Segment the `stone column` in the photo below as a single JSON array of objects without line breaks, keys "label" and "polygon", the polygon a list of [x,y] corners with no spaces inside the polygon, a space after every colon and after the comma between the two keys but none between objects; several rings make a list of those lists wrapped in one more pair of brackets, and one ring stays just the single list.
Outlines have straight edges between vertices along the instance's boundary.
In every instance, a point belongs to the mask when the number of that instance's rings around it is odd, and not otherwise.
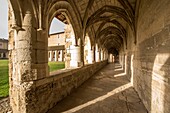
[{"label": "stone column", "polygon": [[106,60],[106,52],[103,52],[103,60]]},{"label": "stone column", "polygon": [[[36,21],[35,23],[34,13],[30,11],[32,11],[31,3],[29,0],[26,0],[22,1],[23,4],[27,4],[26,7],[23,7],[22,14],[23,14],[22,19],[23,17],[22,23],[15,25],[11,24],[9,19],[9,23],[10,25],[9,30],[9,72],[10,92],[9,90],[10,96],[9,95],[10,100],[10,104],[12,108],[13,113],[37,113],[39,109],[36,105],[41,102],[37,99],[38,95],[36,93],[36,85],[38,85],[34,82],[44,78],[48,75],[48,56],[47,31],[39,31],[36,29],[37,25]],[[20,13],[21,13],[18,9],[17,13]],[[11,15],[11,11],[9,11],[9,15]],[[11,26],[15,26],[13,28],[11,30]],[[11,16],[9,16],[9,18],[14,18]],[[20,15],[16,14],[16,17]],[[22,28],[18,27],[22,25]]]},{"label": "stone column", "polygon": [[58,59],[58,51],[56,49],[55,54],[55,60],[57,63]]},{"label": "stone column", "polygon": [[94,50],[89,50],[88,53],[88,63],[90,64],[94,63]]},{"label": "stone column", "polygon": [[53,51],[53,56],[52,61],[55,61],[55,55],[56,57],[55,52],[56,51]]},{"label": "stone column", "polygon": [[50,55],[49,53],[50,57],[49,55],[49,61],[52,61],[53,56],[52,53],[53,55],[52,51],[49,51]]},{"label": "stone column", "polygon": [[81,62],[80,47],[76,46],[71,46],[70,49],[71,60],[70,61],[70,67],[79,67],[79,63]]},{"label": "stone column", "polygon": [[113,54],[112,59],[113,64],[115,61],[115,56]]},{"label": "stone column", "polygon": [[103,50],[103,60],[105,60],[105,52]]},{"label": "stone column", "polygon": [[61,50],[61,60],[63,63],[64,59],[64,52],[65,51]]},{"label": "stone column", "polygon": [[110,53],[106,52],[106,57],[107,61],[109,58],[109,54]]},{"label": "stone column", "polygon": [[80,58],[79,67],[84,66],[84,46],[82,40],[80,40],[80,46],[79,44],[80,48]]},{"label": "stone column", "polygon": [[6,52],[6,58],[8,58],[8,52]]},{"label": "stone column", "polygon": [[109,62],[112,63],[113,61],[113,55],[111,54],[109,54]]},{"label": "stone column", "polygon": [[103,56],[103,51],[101,49],[101,61],[103,61],[104,55]]},{"label": "stone column", "polygon": [[1,53],[1,58],[3,58],[3,53]]},{"label": "stone column", "polygon": [[65,68],[70,68],[70,61],[71,59],[70,48],[66,48],[66,49],[65,53],[66,51],[65,58]]},{"label": "stone column", "polygon": [[96,51],[96,62],[100,62],[100,51]]},{"label": "stone column", "polygon": [[99,49],[99,62],[101,62],[101,51]]},{"label": "stone column", "polygon": [[89,54],[89,50],[84,50],[84,63],[85,65],[88,64],[88,60],[89,56],[88,58]]},{"label": "stone column", "polygon": [[62,61],[62,56],[63,58],[62,54],[62,50],[59,50],[60,54],[59,55],[59,60],[57,61]]},{"label": "stone column", "polygon": [[66,56],[66,52],[67,51],[63,50],[63,60],[65,63]]},{"label": "stone column", "polygon": [[55,61],[55,51],[52,51],[52,61]]}]

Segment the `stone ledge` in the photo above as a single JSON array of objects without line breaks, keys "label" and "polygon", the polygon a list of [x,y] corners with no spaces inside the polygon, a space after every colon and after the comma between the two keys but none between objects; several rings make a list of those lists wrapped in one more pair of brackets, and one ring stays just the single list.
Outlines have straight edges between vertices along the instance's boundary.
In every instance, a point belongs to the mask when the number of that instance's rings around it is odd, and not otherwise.
[{"label": "stone ledge", "polygon": [[[103,61],[98,63],[97,63],[84,66],[84,67],[74,69],[70,69],[62,70],[51,73],[50,74],[50,75],[43,79],[37,80],[32,81],[33,84],[32,85],[28,90],[24,90],[22,91],[23,93],[21,94],[26,94],[25,97],[27,99],[23,100],[23,106],[25,103],[26,107],[27,108],[23,108],[29,113],[42,113],[46,112],[51,108],[57,104],[57,103],[68,95],[75,89],[83,83],[88,79],[95,73],[98,71],[107,64],[107,61]],[[22,88],[18,89],[21,90],[22,90]]]},{"label": "stone ledge", "polygon": [[84,66],[85,67],[71,68],[67,69],[63,69],[52,72],[49,73],[51,74],[47,77],[39,80],[34,81],[36,82],[36,86],[38,86],[51,82],[62,78],[70,75],[80,71],[83,69],[84,69],[88,68],[94,65],[97,65],[101,63],[105,62],[107,61],[103,61],[101,62],[97,62],[93,64],[89,64]]}]

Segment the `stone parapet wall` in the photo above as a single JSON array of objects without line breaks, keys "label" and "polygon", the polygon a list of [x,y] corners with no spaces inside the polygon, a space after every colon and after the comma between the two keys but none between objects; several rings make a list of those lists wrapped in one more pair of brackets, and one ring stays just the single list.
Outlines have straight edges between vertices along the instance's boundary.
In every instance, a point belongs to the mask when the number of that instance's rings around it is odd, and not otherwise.
[{"label": "stone parapet wall", "polygon": [[107,61],[103,61],[103,62],[92,64],[85,66],[81,68],[71,69],[63,70],[61,73],[60,71],[56,72],[50,74],[50,76],[43,79],[34,81],[33,86],[31,89],[23,93],[27,94],[26,95],[26,98],[25,103],[28,109],[27,108],[27,113],[44,113],[46,112],[55,105],[61,100],[65,97],[70,94],[70,92],[79,86],[88,79],[96,72],[101,69],[101,68],[107,64]]}]

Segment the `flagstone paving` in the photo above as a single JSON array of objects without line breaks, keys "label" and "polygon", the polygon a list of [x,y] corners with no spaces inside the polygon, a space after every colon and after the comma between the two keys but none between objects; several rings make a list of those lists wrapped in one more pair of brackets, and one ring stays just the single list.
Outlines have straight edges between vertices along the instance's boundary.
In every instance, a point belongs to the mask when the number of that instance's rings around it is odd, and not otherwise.
[{"label": "flagstone paving", "polygon": [[147,111],[143,104],[138,96],[137,92],[134,89],[130,82],[126,77],[126,75],[119,64],[108,64],[108,65],[98,72],[87,81],[81,86],[77,89],[73,91],[70,95],[61,101],[54,107],[47,112],[50,113],[61,113],[59,112],[68,113],[147,113]]}]

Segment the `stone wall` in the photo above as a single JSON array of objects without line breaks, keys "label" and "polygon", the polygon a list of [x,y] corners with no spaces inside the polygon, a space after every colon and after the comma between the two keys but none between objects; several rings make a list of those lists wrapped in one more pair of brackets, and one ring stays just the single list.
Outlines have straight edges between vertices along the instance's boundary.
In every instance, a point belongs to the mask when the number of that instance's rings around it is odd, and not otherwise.
[{"label": "stone wall", "polygon": [[48,46],[54,46],[65,45],[66,43],[66,38],[64,37],[66,37],[64,32],[60,32],[58,33],[50,34],[48,38]]},{"label": "stone wall", "polygon": [[118,52],[120,52],[119,55],[119,61],[123,68],[125,73],[126,73],[128,79],[132,82],[133,82],[133,61],[134,55],[136,48],[134,33],[130,27],[128,27],[127,30],[128,30],[127,35],[127,46],[124,45],[125,47],[122,46],[121,50]]},{"label": "stone wall", "polygon": [[150,113],[170,113],[170,98],[169,94],[170,90],[170,7],[170,1],[168,0],[141,0],[140,2],[137,23],[137,44],[135,48],[134,46],[134,53],[133,51],[134,57],[133,61],[134,79],[133,77],[134,86],[143,102],[146,107]]},{"label": "stone wall", "polygon": [[[107,64],[107,61],[103,61],[103,62],[92,64],[85,66],[81,68],[74,69],[70,69],[59,71],[54,72],[50,74],[50,76],[40,80],[33,81],[33,83],[32,87],[28,90],[24,92],[26,97],[25,96],[26,107],[30,109],[27,109],[27,113],[44,113],[46,112],[55,105],[57,104],[57,102],[61,100],[65,97],[70,94],[70,92],[79,86],[85,81],[89,78],[96,72],[100,69]],[[27,84],[26,82],[25,84]]]},{"label": "stone wall", "polygon": [[129,28],[127,38],[128,40],[127,49],[120,51],[120,58],[123,63],[121,65],[125,65],[125,69],[128,77],[131,81],[143,102],[145,106],[150,113],[170,113],[170,98],[169,94],[170,90],[170,7],[170,0],[141,0],[137,2],[139,2],[139,6],[137,6],[136,19],[136,39],[138,43],[134,44],[135,38],[130,34],[134,34]]}]

